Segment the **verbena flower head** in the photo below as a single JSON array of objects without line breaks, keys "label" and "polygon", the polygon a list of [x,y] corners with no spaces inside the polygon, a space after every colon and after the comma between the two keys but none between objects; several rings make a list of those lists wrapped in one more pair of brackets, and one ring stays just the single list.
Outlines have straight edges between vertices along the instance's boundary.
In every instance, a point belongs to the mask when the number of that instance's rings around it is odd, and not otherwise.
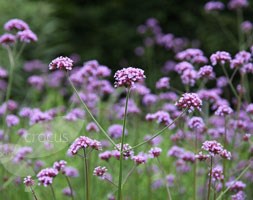
[{"label": "verbena flower head", "polygon": [[158,147],[154,147],[149,150],[149,154],[153,157],[159,157],[162,151],[162,149]]},{"label": "verbena flower head", "polygon": [[100,142],[96,140],[91,139],[85,136],[81,136],[77,138],[72,144],[68,150],[68,152],[70,155],[74,155],[77,154],[78,151],[83,148],[85,149],[89,147],[96,150],[102,150],[102,146]]},{"label": "verbena flower head", "polygon": [[215,110],[215,115],[222,116],[224,116],[232,114],[233,112],[232,108],[231,108],[227,105],[221,105],[221,107],[220,105],[216,111]]},{"label": "verbena flower head", "polygon": [[169,87],[169,83],[170,79],[167,77],[163,77],[159,79],[156,83],[156,88],[159,89],[168,89]]},{"label": "verbena flower head", "polygon": [[240,28],[241,26],[241,30],[245,33],[251,33],[249,32],[253,30],[253,26],[252,22],[248,21],[244,21],[243,23],[242,21]]},{"label": "verbena flower head", "polygon": [[185,108],[189,109],[189,112],[194,111],[194,109],[196,109],[201,110],[202,102],[202,101],[196,93],[185,93],[176,103],[175,105],[181,109],[187,109]]},{"label": "verbena flower head", "polygon": [[188,125],[191,129],[199,130],[203,130],[205,127],[205,125],[203,119],[200,117],[193,117],[189,120]]},{"label": "verbena flower head", "polygon": [[229,189],[235,192],[241,191],[244,190],[245,186],[246,188],[246,184],[244,182],[240,181],[237,181],[233,180],[228,182],[227,181],[226,186],[230,188]]},{"label": "verbena flower head", "polygon": [[231,200],[245,200],[246,199],[246,195],[243,191],[239,191],[239,192],[231,196]]},{"label": "verbena flower head", "polygon": [[212,169],[212,172],[211,176],[214,181],[220,181],[224,179],[223,170],[224,169],[220,166],[217,166]]},{"label": "verbena flower head", "polygon": [[225,7],[223,3],[218,1],[209,1],[211,2],[207,2],[204,7],[204,8],[206,12],[216,11],[223,10]]},{"label": "verbena flower head", "polygon": [[26,158],[27,155],[32,152],[33,149],[31,147],[25,146],[24,147],[20,147],[15,154],[13,159],[13,163],[17,163],[15,164],[19,163]]},{"label": "verbena flower head", "polygon": [[213,67],[209,65],[204,65],[206,66],[201,67],[198,72],[198,75],[200,78],[213,79],[215,75],[213,71]]},{"label": "verbena flower head", "polygon": [[17,34],[17,39],[21,40],[20,41],[25,43],[36,42],[38,39],[35,33],[30,30],[25,30],[23,31],[19,31]]},{"label": "verbena flower head", "polygon": [[69,187],[67,187],[62,190],[62,194],[68,197],[71,197],[76,195],[74,191],[72,191],[74,190]]},{"label": "verbena flower head", "polygon": [[77,169],[73,167],[67,166],[63,168],[62,172],[65,176],[72,177],[78,177],[79,175],[79,173]]},{"label": "verbena flower head", "polygon": [[224,51],[217,51],[217,52],[211,55],[210,59],[213,66],[218,65],[216,64],[220,64],[224,65],[225,63],[229,63],[231,60],[231,56],[228,52]]},{"label": "verbena flower head", "polygon": [[211,156],[218,155],[222,157],[223,158],[230,160],[231,158],[231,153],[225,149],[223,147],[221,144],[214,140],[212,141],[205,141],[202,146],[202,150],[203,149],[209,152]]},{"label": "verbena flower head", "polygon": [[18,125],[20,121],[18,117],[15,115],[9,114],[11,115],[7,115],[6,119],[6,123],[8,127],[10,127]]},{"label": "verbena flower head", "polygon": [[0,44],[3,44],[1,45],[6,46],[14,44],[16,41],[16,37],[14,35],[7,33],[6,33],[0,36]]},{"label": "verbena flower head", "polygon": [[29,27],[27,23],[20,19],[12,19],[8,21],[7,21],[4,26],[4,29],[8,31],[18,30],[21,31],[29,29]]},{"label": "verbena flower head", "polygon": [[59,57],[58,57],[51,61],[51,63],[49,65],[49,70],[61,69],[66,70],[70,70],[68,71],[72,70],[73,64],[73,60],[69,59],[71,58],[61,56]]},{"label": "verbena flower head", "polygon": [[195,154],[195,158],[201,161],[204,161],[210,157],[210,155],[208,154],[203,154],[203,152],[199,152],[196,156]]},{"label": "verbena flower head", "polygon": [[112,156],[112,152],[110,151],[106,151],[104,152],[103,152],[99,154],[99,158],[102,160],[108,161]]},{"label": "verbena flower head", "polygon": [[141,81],[146,78],[144,74],[144,70],[138,68],[128,67],[129,68],[124,68],[120,70],[117,71],[114,76],[115,80],[115,87],[124,87],[129,88],[133,87],[135,83]]},{"label": "verbena flower head", "polygon": [[145,164],[147,160],[147,158],[148,158],[146,154],[142,153],[140,153],[137,155],[132,157],[132,161],[133,159],[136,165]]},{"label": "verbena flower head", "polygon": [[53,167],[55,169],[59,171],[59,172],[64,170],[65,166],[66,168],[67,162],[65,160],[62,160],[54,162]]},{"label": "verbena flower head", "polygon": [[[123,150],[123,155],[124,159],[132,158],[133,154],[134,156],[134,151],[133,151],[131,146],[129,144],[125,143],[123,146],[122,152]],[[120,152],[121,151],[116,150],[112,152],[116,155],[112,155],[115,156],[117,159],[117,151],[120,155]],[[116,149],[120,149],[119,150],[121,149],[121,143],[120,143],[116,145]]]},{"label": "verbena flower head", "polygon": [[107,171],[107,169],[108,168],[99,166],[95,168],[93,172],[93,175],[96,176],[100,177],[104,177],[104,176]]},{"label": "verbena flower head", "polygon": [[26,176],[28,177],[25,177],[23,183],[26,185],[24,186],[30,187],[34,185],[34,181],[31,176]]},{"label": "verbena flower head", "polygon": [[39,185],[41,184],[45,186],[46,188],[49,184],[50,186],[53,182],[53,178],[58,174],[58,170],[57,170],[53,168],[44,168],[46,169],[42,169],[37,175],[37,177],[39,181]]},{"label": "verbena flower head", "polygon": [[[123,132],[123,126],[119,124],[115,124],[111,125],[108,129],[108,133],[111,137],[116,139],[121,137]],[[127,135],[127,130],[125,130],[125,135]]]}]

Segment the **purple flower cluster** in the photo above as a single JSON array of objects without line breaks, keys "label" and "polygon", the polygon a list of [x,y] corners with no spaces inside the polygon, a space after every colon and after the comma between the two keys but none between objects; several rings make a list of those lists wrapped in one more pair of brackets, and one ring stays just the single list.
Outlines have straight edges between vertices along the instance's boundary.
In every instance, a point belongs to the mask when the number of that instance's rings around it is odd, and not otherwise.
[{"label": "purple flower cluster", "polygon": [[93,172],[94,177],[95,176],[102,177],[102,179],[107,171],[107,169],[108,168],[99,166],[95,168]]},{"label": "purple flower cluster", "polygon": [[224,149],[222,145],[216,141],[205,141],[202,146],[202,150],[203,149],[209,152],[211,156],[218,155],[219,155],[223,158],[230,160],[231,158],[231,153],[229,152],[225,149]]},{"label": "purple flower cluster", "polygon": [[69,59],[71,58],[61,56],[59,57],[58,57],[51,61],[51,63],[49,65],[49,70],[54,70],[58,69],[63,70],[61,69],[68,71],[72,70],[73,64],[73,60]]},{"label": "purple flower cluster", "polygon": [[201,110],[202,102],[202,101],[196,93],[185,93],[176,103],[175,105],[181,109],[189,109],[189,112],[194,110],[195,109]]},{"label": "purple flower cluster", "polygon": [[115,80],[115,87],[125,87],[129,88],[133,87],[135,83],[141,81],[146,78],[143,70],[138,68],[128,67],[129,68],[124,68],[120,70],[117,71],[114,76]]},{"label": "purple flower cluster", "polygon": [[217,11],[223,10],[225,7],[225,6],[222,2],[216,1],[209,1],[211,2],[207,2],[204,7],[204,8],[206,12]]},{"label": "purple flower cluster", "polygon": [[46,187],[52,184],[53,182],[54,177],[56,177],[58,173],[58,170],[54,168],[44,168],[46,169],[42,169],[37,175],[37,177],[39,181],[39,185],[41,185],[41,184],[45,186]]},{"label": "purple flower cluster", "polygon": [[96,150],[102,150],[102,146],[100,142],[96,140],[91,139],[85,136],[81,136],[77,138],[72,144],[68,150],[68,154],[70,155],[74,155],[77,154],[80,149],[85,149],[89,147]]},{"label": "purple flower cluster", "polygon": [[224,65],[226,63],[230,63],[231,59],[231,55],[227,52],[223,51],[217,51],[217,52],[211,55],[210,59],[213,66],[217,65],[218,64]]},{"label": "purple flower cluster", "polygon": [[26,178],[25,176],[23,183],[28,187],[30,187],[34,185],[34,181],[31,176],[27,176]]}]

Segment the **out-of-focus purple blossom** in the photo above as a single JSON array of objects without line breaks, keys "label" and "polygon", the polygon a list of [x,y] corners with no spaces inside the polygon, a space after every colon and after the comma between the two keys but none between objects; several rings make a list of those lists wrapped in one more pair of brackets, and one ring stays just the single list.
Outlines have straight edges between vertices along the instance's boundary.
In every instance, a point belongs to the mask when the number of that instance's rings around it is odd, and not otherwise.
[{"label": "out-of-focus purple blossom", "polygon": [[162,100],[172,101],[176,101],[178,99],[178,95],[174,92],[167,92],[165,93],[160,93],[159,98]]},{"label": "out-of-focus purple blossom", "polygon": [[223,51],[217,51],[217,52],[211,55],[210,59],[213,66],[217,65],[218,64],[224,65],[226,63],[230,63],[231,59],[231,55],[227,52]]},{"label": "out-of-focus purple blossom", "polygon": [[38,70],[42,72],[45,72],[46,70],[46,64],[45,64],[40,60],[29,60],[31,61],[26,61],[23,68],[26,72],[30,72]]},{"label": "out-of-focus purple blossom", "polygon": [[13,45],[16,41],[16,37],[14,35],[7,33],[6,33],[0,36],[0,44],[2,44],[4,46]]},{"label": "out-of-focus purple blossom", "polygon": [[191,49],[187,49],[176,54],[176,58],[179,60],[184,61],[182,60],[187,61],[193,63],[199,64],[203,63],[207,63],[208,61],[208,60],[204,55],[202,50],[198,49],[190,48]]},{"label": "out-of-focus purple blossom", "polygon": [[32,111],[29,117],[30,119],[29,124],[32,125],[36,124],[37,123],[47,122],[52,120],[53,118],[50,114],[46,112],[42,112],[41,110],[37,109],[32,109]]},{"label": "out-of-focus purple blossom", "polygon": [[17,164],[18,163],[19,163],[24,160],[27,155],[32,152],[33,149],[30,147],[22,147],[18,149],[14,154],[13,163]]},{"label": "out-of-focus purple blossom", "polygon": [[112,156],[112,155],[111,151],[106,151],[104,152],[103,152],[99,154],[99,158],[102,160],[108,161]]},{"label": "out-of-focus purple blossom", "polygon": [[26,176],[28,177],[25,177],[23,183],[26,185],[24,186],[30,187],[34,185],[34,181],[31,176]]},{"label": "out-of-focus purple blossom", "polygon": [[62,160],[54,162],[53,167],[55,169],[59,171],[57,172],[63,171],[67,164],[68,163],[64,160]]},{"label": "out-of-focus purple blossom", "polygon": [[231,200],[245,200],[246,199],[246,195],[243,191],[239,191],[239,192],[231,196]]},{"label": "out-of-focus purple blossom", "polygon": [[10,114],[11,115],[7,115],[6,118],[6,123],[8,127],[10,127],[18,125],[20,121],[18,117],[16,115]]},{"label": "out-of-focus purple blossom", "polygon": [[228,4],[228,8],[231,10],[241,9],[247,7],[248,7],[249,4],[247,0],[230,0]]},{"label": "out-of-focus purple blossom", "polygon": [[93,149],[98,150],[102,150],[101,143],[99,141],[91,139],[85,136],[81,136],[77,138],[72,144],[68,150],[68,154],[70,155],[74,155],[77,154],[78,151],[83,148],[85,149],[89,147],[91,147]]},{"label": "out-of-focus purple blossom", "polygon": [[150,89],[148,88],[144,85],[137,83],[136,83],[134,88],[132,88],[132,92],[135,92],[139,94],[140,95],[145,95],[150,93]]},{"label": "out-of-focus purple blossom", "polygon": [[197,71],[189,69],[190,70],[184,70],[182,74],[181,75],[181,79],[184,85],[194,86],[197,79],[198,79],[198,75]]},{"label": "out-of-focus purple blossom", "polygon": [[[168,112],[162,111],[157,111],[157,112],[152,114],[148,114],[146,115],[146,119],[147,121],[151,121],[156,120],[158,124],[163,124],[167,126],[171,124],[173,121],[170,116]],[[171,125],[170,128],[174,128],[176,126]]]},{"label": "out-of-focus purple blossom", "polygon": [[[124,108],[125,110],[125,100],[126,102],[125,98],[123,99],[121,99],[119,103],[115,104],[113,107],[114,114],[116,110],[116,116],[121,119],[124,117],[125,112]],[[129,99],[128,102],[128,109],[127,111],[128,115],[131,114],[138,114],[140,113],[140,109],[137,106],[133,99]]]},{"label": "out-of-focus purple blossom", "polygon": [[179,158],[181,157],[185,150],[183,148],[176,146],[172,146],[174,147],[170,148],[167,154],[169,156]]},{"label": "out-of-focus purple blossom", "polygon": [[6,71],[4,68],[0,67],[0,78],[6,78],[8,75],[7,69]]},{"label": "out-of-focus purple blossom", "polygon": [[135,165],[145,164],[148,158],[148,156],[147,155],[143,153],[139,153],[138,155],[132,157],[132,160],[135,160],[133,161],[137,164]]},{"label": "out-of-focus purple blossom", "polygon": [[253,114],[253,103],[252,103],[248,105],[246,109],[246,112],[249,114]]},{"label": "out-of-focus purple blossom", "polygon": [[170,60],[166,61],[162,69],[162,72],[165,74],[170,73],[168,72],[174,71],[176,63],[177,62],[171,61],[173,60]]},{"label": "out-of-focus purple blossom", "polygon": [[175,175],[171,174],[170,174],[166,176],[166,180],[169,187],[173,187],[175,182],[175,177],[176,179]]},{"label": "out-of-focus purple blossom", "polygon": [[184,61],[182,62],[181,62],[175,65],[175,70],[178,74],[182,74],[184,71],[189,70],[193,70],[194,68],[192,64],[188,62]]},{"label": "out-of-focus purple blossom", "polygon": [[149,155],[150,153],[151,157],[156,158],[154,157],[159,157],[162,151],[162,149],[158,147],[154,147],[149,150]]},{"label": "out-of-focus purple blossom", "polygon": [[189,164],[188,166],[187,164],[184,160],[180,159],[178,159],[175,164],[177,172],[181,173],[185,173],[189,172],[191,168],[190,168]]},{"label": "out-of-focus purple blossom", "polygon": [[246,184],[241,181],[237,181],[231,180],[233,181],[228,181],[226,184],[227,187],[229,187],[229,189],[235,192],[241,191],[244,190],[245,186],[246,188]]},{"label": "out-of-focus purple blossom", "polygon": [[0,79],[0,90],[2,91],[6,90],[7,86],[7,85],[6,81]]},{"label": "out-of-focus purple blossom", "polygon": [[72,70],[73,64],[73,60],[69,59],[71,58],[61,56],[59,57],[58,57],[51,61],[51,63],[49,65],[49,70],[61,69],[68,70],[70,70],[68,71]]},{"label": "out-of-focus purple blossom", "polygon": [[[107,131],[109,135],[113,138],[118,139],[116,138],[121,138],[123,131],[123,126],[119,124],[115,124],[111,125],[108,129],[108,131]],[[127,135],[128,131],[126,129],[125,131],[125,135]]]},{"label": "out-of-focus purple blossom", "polygon": [[62,172],[65,176],[72,177],[78,177],[79,175],[79,173],[77,169],[73,167],[67,166],[62,170]]},{"label": "out-of-focus purple blossom", "polygon": [[244,64],[240,69],[240,71],[244,74],[249,73],[253,74],[253,64],[251,63],[246,63],[248,64]]},{"label": "out-of-focus purple blossom", "polygon": [[222,77],[217,78],[217,87],[220,88],[224,87],[228,85],[228,81],[226,77],[222,76]]},{"label": "out-of-focus purple blossom", "polygon": [[241,23],[241,30],[245,33],[249,33],[253,30],[253,26],[252,22],[248,21],[245,21]]},{"label": "out-of-focus purple blossom", "polygon": [[153,146],[159,145],[162,141],[162,137],[160,136],[158,136],[154,138],[151,140],[150,140],[152,136],[150,135],[146,135],[144,138],[145,141],[148,141],[149,144]]},{"label": "out-of-focus purple blossom", "polygon": [[205,11],[209,13],[209,12],[216,11],[224,10],[225,6],[222,2],[216,1],[209,1],[211,2],[207,2],[204,7]]},{"label": "out-of-focus purple blossom", "polygon": [[97,123],[91,122],[87,124],[86,129],[88,132],[99,132],[99,130],[100,130],[96,124]]},{"label": "out-of-focus purple blossom", "polygon": [[27,131],[26,129],[19,129],[17,133],[19,136],[26,136],[28,132]]},{"label": "out-of-focus purple blossom", "polygon": [[23,31],[24,30],[28,30],[29,28],[28,24],[22,20],[20,19],[11,19],[4,24],[4,29],[8,31],[19,30]]},{"label": "out-of-focus purple blossom", "polygon": [[34,87],[38,90],[42,90],[43,86],[44,86],[45,82],[44,78],[40,76],[32,75],[34,76],[30,76],[28,79],[28,83]]},{"label": "out-of-focus purple blossom", "polygon": [[53,183],[53,179],[56,175],[57,177],[58,172],[59,171],[53,168],[44,168],[46,169],[42,169],[37,175],[37,177],[39,181],[39,185],[41,185],[41,184],[45,186],[43,187],[46,187],[52,184]]},{"label": "out-of-focus purple blossom", "polygon": [[67,114],[64,118],[69,121],[75,121],[79,119],[83,119],[85,115],[85,111],[83,109],[77,108],[72,109],[68,114],[67,112]]},{"label": "out-of-focus purple blossom", "polygon": [[199,152],[199,153],[195,155],[195,158],[201,161],[204,161],[210,157],[210,155],[208,154],[203,154],[203,152]]},{"label": "out-of-focus purple blossom", "polygon": [[203,119],[200,117],[193,117],[188,121],[188,125],[191,129],[198,130],[202,131],[205,127],[205,125]]},{"label": "out-of-focus purple blossom", "polygon": [[150,106],[155,104],[158,100],[158,99],[157,95],[151,94],[146,94],[145,96],[144,94],[142,101],[145,106]]},{"label": "out-of-focus purple blossom", "polygon": [[120,70],[117,71],[114,76],[115,80],[115,87],[125,87],[129,88],[133,87],[135,83],[141,81],[146,78],[143,70],[138,68],[128,67],[129,68],[124,68]]},{"label": "out-of-focus purple blossom", "polygon": [[156,83],[156,88],[159,89],[168,89],[169,88],[169,84],[170,80],[168,77],[163,77],[159,79]]},{"label": "out-of-focus purple blossom", "polygon": [[38,39],[35,33],[28,29],[28,30],[19,31],[17,34],[17,39],[21,40],[20,41],[25,43],[36,42]]},{"label": "out-of-focus purple blossom", "polygon": [[220,105],[216,111],[215,110],[215,115],[222,116],[231,115],[233,112],[232,108],[227,105],[221,105],[221,107]]},{"label": "out-of-focus purple blossom", "polygon": [[215,75],[213,71],[213,67],[209,65],[204,65],[206,66],[201,67],[198,72],[198,76],[201,78],[212,79],[216,76]]},{"label": "out-of-focus purple blossom", "polygon": [[145,41],[143,42],[146,47],[149,47],[154,45],[154,42],[153,38],[149,37],[147,37],[143,40]]},{"label": "out-of-focus purple blossom", "polygon": [[195,154],[191,152],[187,151],[184,151],[180,156],[180,158],[184,161],[194,163],[195,159]]},{"label": "out-of-focus purple blossom", "polygon": [[67,187],[62,190],[62,194],[68,197],[71,197],[76,195],[74,191],[72,191],[74,190],[69,187]]},{"label": "out-of-focus purple blossom", "polygon": [[136,47],[134,51],[135,55],[139,56],[143,56],[145,52],[144,48],[140,46],[138,47]]},{"label": "out-of-focus purple blossom", "polygon": [[201,110],[202,102],[202,101],[196,93],[186,93],[184,94],[183,94],[181,98],[177,101],[175,105],[181,109],[189,109],[189,112],[194,111],[194,109],[196,109]]}]

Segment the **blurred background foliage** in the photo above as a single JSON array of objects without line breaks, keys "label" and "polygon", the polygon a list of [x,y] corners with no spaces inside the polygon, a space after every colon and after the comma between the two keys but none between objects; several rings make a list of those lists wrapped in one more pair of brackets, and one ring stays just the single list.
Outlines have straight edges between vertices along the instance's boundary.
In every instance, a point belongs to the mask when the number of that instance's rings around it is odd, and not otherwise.
[{"label": "blurred background foliage", "polygon": [[[160,47],[153,47],[149,52],[149,58],[145,57],[141,58],[134,55],[134,49],[138,46],[143,45],[143,38],[136,31],[137,26],[144,23],[147,18],[153,17],[158,20],[164,33],[172,33],[178,37],[186,37],[198,44],[200,48],[204,50],[208,57],[212,52],[219,50],[227,50],[233,54],[238,50],[237,43],[237,30],[236,13],[226,10],[217,15],[211,14],[206,14],[203,7],[207,1],[199,0],[190,1],[180,0],[75,0],[16,0],[8,1],[0,0],[0,14],[1,12],[0,24],[2,25],[8,20],[12,18],[19,18],[25,20],[30,26],[33,31],[38,35],[39,41],[27,47],[24,53],[24,60],[36,59],[40,59],[47,63],[58,55],[70,55],[74,53],[79,54],[82,62],[87,60],[96,59],[101,63],[115,70],[123,66],[138,66],[154,69],[148,71],[153,75],[156,70],[162,67],[166,60],[175,56],[171,53]],[[245,19],[251,20],[252,16],[247,8],[244,13]],[[6,65],[4,58],[0,58],[1,65]],[[4,29],[0,29],[0,33],[3,33]],[[226,4],[229,1],[222,1]]]}]

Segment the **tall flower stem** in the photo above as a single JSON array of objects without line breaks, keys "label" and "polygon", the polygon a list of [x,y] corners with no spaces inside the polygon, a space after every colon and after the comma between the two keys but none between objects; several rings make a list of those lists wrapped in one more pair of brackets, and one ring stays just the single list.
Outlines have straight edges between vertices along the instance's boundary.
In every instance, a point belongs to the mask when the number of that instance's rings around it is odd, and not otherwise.
[{"label": "tall flower stem", "polygon": [[121,200],[122,198],[122,183],[123,167],[123,149],[125,134],[126,124],[127,114],[128,102],[130,94],[130,88],[127,89],[127,94],[126,99],[124,115],[123,124],[123,128],[121,140],[120,155],[120,165],[119,172],[118,189],[118,195],[117,200]]},{"label": "tall flower stem", "polygon": [[85,175],[85,192],[86,190],[85,196],[86,196],[85,200],[90,200],[89,185],[89,171],[88,160],[85,148],[84,149],[84,159]]},{"label": "tall flower stem", "polygon": [[[198,199],[197,198],[197,159],[195,159],[194,164],[194,200]],[[196,131],[195,135],[196,133],[195,137],[194,148],[195,154],[197,153],[198,139],[198,134]]]},{"label": "tall flower stem", "polygon": [[50,185],[51,191],[52,192],[53,200],[56,200],[56,198],[54,190],[52,185]]},{"label": "tall flower stem", "polygon": [[73,83],[70,79],[69,76],[68,72],[67,74],[68,80],[72,88],[77,96],[81,103],[92,119],[96,124],[108,140],[112,143],[115,148],[116,146],[116,144],[115,143],[106,132],[95,118],[86,104],[82,99],[80,96]]},{"label": "tall flower stem", "polygon": [[71,196],[72,200],[74,200],[74,195],[73,191],[72,186],[68,177],[66,176],[65,176],[69,187],[70,189]]},{"label": "tall flower stem", "polygon": [[30,185],[30,189],[32,193],[35,200],[39,200],[38,199],[32,187]]},{"label": "tall flower stem", "polygon": [[186,109],[177,117],[169,124],[155,134],[147,140],[144,141],[132,147],[131,149],[134,149],[139,147],[151,141],[155,138],[160,135],[171,126],[179,119],[183,116],[188,109]]},{"label": "tall flower stem", "polygon": [[[164,178],[166,178],[166,173],[163,167],[162,166],[162,165],[158,157],[157,158],[157,159],[159,166]],[[168,185],[165,179],[165,183],[168,196],[168,200],[172,200],[171,193]]]},{"label": "tall flower stem", "polygon": [[[224,121],[225,119],[224,128],[224,143],[223,141],[224,145],[224,148],[227,149],[227,125],[228,119],[227,121],[227,116],[225,116],[225,117]],[[225,188],[226,173],[226,159],[223,159],[223,173],[224,177],[223,182],[223,191]]]},{"label": "tall flower stem", "polygon": [[208,189],[208,193],[207,200],[209,200],[210,199],[211,185],[212,174],[212,170],[213,160],[211,155],[210,160],[210,167],[209,178]]}]

